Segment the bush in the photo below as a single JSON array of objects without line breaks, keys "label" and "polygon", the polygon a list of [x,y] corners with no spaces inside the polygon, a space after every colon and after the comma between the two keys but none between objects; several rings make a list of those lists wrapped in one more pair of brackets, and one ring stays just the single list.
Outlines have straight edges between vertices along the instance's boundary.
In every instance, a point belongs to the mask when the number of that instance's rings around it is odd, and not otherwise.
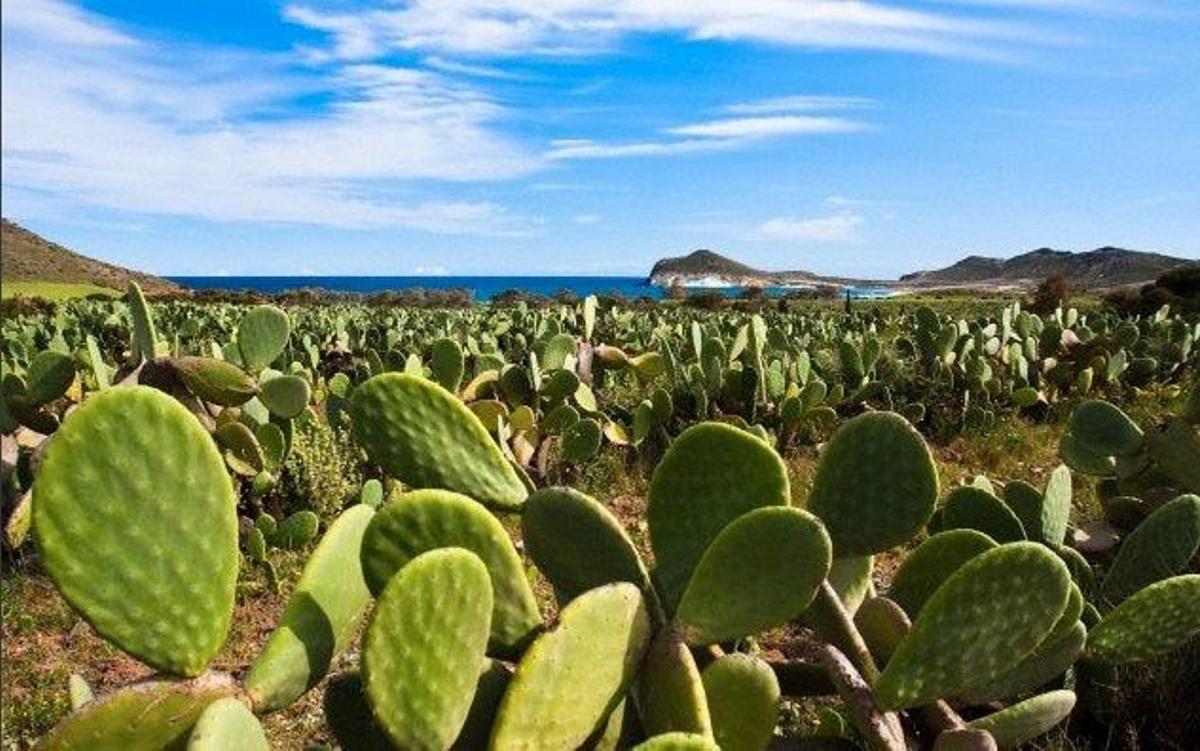
[{"label": "bush", "polygon": [[1056,275],[1047,278],[1040,283],[1034,292],[1028,307],[1031,312],[1041,315],[1052,313],[1059,307],[1066,305],[1070,297],[1071,291],[1067,281],[1062,275]]},{"label": "bush", "polygon": [[362,465],[364,457],[346,428],[334,428],[322,419],[312,419],[296,427],[290,452],[284,463],[280,490],[281,512],[288,514],[305,509],[312,510],[324,519],[330,519],[337,514],[357,491],[363,480]]}]

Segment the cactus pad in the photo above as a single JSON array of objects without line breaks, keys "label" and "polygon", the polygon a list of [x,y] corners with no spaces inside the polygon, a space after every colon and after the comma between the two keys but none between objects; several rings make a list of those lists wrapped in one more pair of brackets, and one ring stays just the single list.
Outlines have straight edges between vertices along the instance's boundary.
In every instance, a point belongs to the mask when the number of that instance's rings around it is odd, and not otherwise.
[{"label": "cactus pad", "polygon": [[268,366],[282,353],[288,342],[290,334],[290,323],[285,312],[275,306],[261,305],[250,310],[242,318],[237,331],[237,343],[244,367],[252,373],[257,373]]},{"label": "cactus pad", "polygon": [[1100,592],[1103,598],[1116,605],[1143,587],[1184,571],[1200,547],[1200,497],[1191,494],[1181,496],[1157,509],[1139,524],[1126,538],[1102,583]]},{"label": "cactus pad", "polygon": [[925,604],[874,687],[880,705],[887,710],[916,706],[991,682],[1033,651],[1054,627],[1068,603],[1071,579],[1064,563],[1042,545],[1027,542],[1005,544],[974,557],[952,574]]},{"label": "cactus pad", "polygon": [[706,694],[716,742],[723,751],[760,751],[770,745],[777,719],[780,687],[773,670],[761,659],[745,654],[734,653],[722,656],[705,668],[702,674],[703,687]]},{"label": "cactus pad", "polygon": [[691,652],[675,628],[661,629],[651,645],[640,670],[634,692],[642,727],[649,736],[671,732],[685,732],[711,736],[712,730],[709,710],[700,673]]},{"label": "cactus pad", "polygon": [[720,747],[705,735],[677,732],[653,737],[634,747],[632,751],[722,751]]},{"label": "cactus pad", "polygon": [[635,584],[646,593],[650,592],[649,577],[636,549],[618,520],[603,505],[586,495],[569,488],[549,488],[538,491],[529,497],[522,515],[522,531],[527,553],[553,586],[560,605],[593,588],[610,583],[625,581]]},{"label": "cactus pad", "polygon": [[790,489],[785,465],[776,453],[764,442],[733,426],[719,423],[702,423],[686,430],[673,442],[654,472],[649,490],[647,517],[650,537],[657,560],[655,576],[666,605],[671,610],[682,595],[694,569],[710,544],[728,524],[748,511],[765,506],[787,506],[790,502]]},{"label": "cactus pad", "polygon": [[526,487],[476,416],[453,395],[433,382],[408,374],[388,373],[371,378],[354,391],[351,407],[355,437],[370,458],[391,475],[416,488],[445,488],[500,508],[518,508],[528,494]]},{"label": "cactus pad", "polygon": [[151,666],[172,674],[199,675],[223,644],[232,614],[239,553],[235,497],[219,453],[203,427],[184,407],[167,395],[146,386],[111,388],[92,396],[67,418],[47,448],[34,485],[34,529],[45,568],[67,600],[102,635]]},{"label": "cactus pad", "polygon": [[1169,651],[1200,631],[1200,573],[1173,577],[1150,585],[1132,595],[1104,617],[1089,633],[1086,647],[1088,656],[1098,661],[1116,665],[1145,660]]},{"label": "cactus pad", "polygon": [[493,751],[515,749],[576,748],[600,728],[627,691],[644,656],[650,638],[650,624],[641,592],[631,583],[618,583],[598,587],[576,598],[562,610],[558,628],[539,637],[526,652],[501,703],[491,740]]},{"label": "cactus pad", "polygon": [[296,417],[307,408],[310,396],[310,388],[308,382],[299,376],[293,375],[282,375],[261,381],[258,397],[272,415],[286,420]]},{"label": "cactus pad", "polygon": [[267,642],[245,679],[245,686],[255,710],[261,713],[279,709],[293,702],[324,677],[333,658],[348,646],[356,633],[359,621],[370,600],[359,558],[363,535],[374,514],[369,506],[358,504],[342,513],[329,529],[307,563],[278,626]]},{"label": "cactus pad", "polygon": [[1021,522],[1015,513],[1001,500],[992,494],[973,486],[959,486],[950,492],[943,506],[942,524],[944,529],[973,529],[984,533],[994,540],[1000,543],[1020,541],[1026,539],[1026,534]]},{"label": "cactus pad", "polygon": [[491,649],[510,654],[524,645],[541,623],[537,604],[526,578],[521,560],[503,527],[495,517],[479,504],[464,496],[444,490],[419,490],[397,496],[378,513],[368,527],[362,542],[362,566],[370,590],[378,595],[395,573],[421,553],[438,548],[457,547],[469,550],[480,558],[488,569],[494,595],[491,622]]},{"label": "cactus pad", "polygon": [[751,511],[729,524],[715,539],[699,562],[680,602],[676,616],[690,644],[708,644],[745,637],[795,618],[809,605],[829,570],[831,557],[829,538],[819,520],[806,512],[788,507],[769,507]]},{"label": "cactus pad", "polygon": [[1141,449],[1144,439],[1143,431],[1123,412],[1111,403],[1101,400],[1090,400],[1082,403],[1072,412],[1069,419],[1068,430],[1080,448],[1087,453],[1098,456],[1122,456],[1134,454]]},{"label": "cactus pad", "polygon": [[962,698],[972,703],[980,704],[1007,699],[1046,684],[1069,669],[1082,654],[1087,636],[1086,627],[1077,620],[1069,630],[1056,638],[1049,638],[1016,666],[1005,672],[987,685],[967,692]]},{"label": "cactus pad", "polygon": [[200,716],[188,740],[187,751],[225,751],[232,748],[241,751],[269,751],[270,747],[262,727],[258,720],[245,704],[236,698],[228,697],[216,701],[209,705]]},{"label": "cactus pad", "polygon": [[939,493],[938,475],[930,452],[921,435],[900,415],[887,412],[872,412],[855,417],[840,428],[824,449],[807,507],[823,520],[829,531],[836,555],[840,557],[878,553],[908,540],[930,519]]},{"label": "cactus pad", "polygon": [[364,686],[378,723],[398,748],[448,748],[464,726],[484,663],[492,606],[491,585],[485,565],[476,555],[460,548],[432,550],[413,559],[391,579],[379,598],[364,637],[362,658]]},{"label": "cactus pad", "polygon": [[1035,696],[1000,711],[975,720],[969,723],[968,728],[988,731],[995,740],[997,747],[1003,751],[1017,748],[1056,726],[1070,714],[1076,702],[1075,692],[1067,690],[1057,690]]},{"label": "cactus pad", "polygon": [[172,359],[171,366],[190,391],[204,401],[223,406],[239,406],[257,394],[257,386],[251,377],[235,365],[226,361],[213,358],[186,356]]},{"label": "cactus pad", "polygon": [[971,529],[954,529],[935,534],[925,540],[910,554],[906,557],[895,574],[887,594],[888,598],[899,604],[910,617],[914,617],[943,582],[969,560],[982,553],[996,547],[996,543],[984,533]]},{"label": "cactus pad", "polygon": [[126,751],[137,748],[161,748],[182,747],[196,722],[207,707],[217,700],[235,695],[237,686],[229,675],[217,673],[209,673],[191,680],[172,680],[154,679],[129,685],[87,703],[61,720],[43,739],[38,748],[44,751]]},{"label": "cactus pad", "polygon": [[874,570],[874,557],[870,555],[833,559],[828,575],[828,579],[848,613],[853,616],[864,600],[875,592],[872,577]]}]

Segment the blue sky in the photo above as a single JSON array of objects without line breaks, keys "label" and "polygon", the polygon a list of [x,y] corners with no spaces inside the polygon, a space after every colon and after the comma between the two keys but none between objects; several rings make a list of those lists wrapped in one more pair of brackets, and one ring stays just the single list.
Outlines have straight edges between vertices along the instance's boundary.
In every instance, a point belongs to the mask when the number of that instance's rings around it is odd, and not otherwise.
[{"label": "blue sky", "polygon": [[644,274],[656,258],[708,246],[761,267],[880,277],[948,264],[968,253],[1006,256],[1045,245],[1076,251],[1110,244],[1200,258],[1200,4],[1154,0],[410,0],[406,2],[190,2],[3,0],[3,215],[90,255],[166,274]]}]

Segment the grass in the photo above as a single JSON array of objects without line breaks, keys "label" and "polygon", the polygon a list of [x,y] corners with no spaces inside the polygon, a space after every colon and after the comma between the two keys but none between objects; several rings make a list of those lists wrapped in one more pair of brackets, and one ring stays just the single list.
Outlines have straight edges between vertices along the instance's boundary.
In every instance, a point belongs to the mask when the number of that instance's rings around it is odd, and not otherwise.
[{"label": "grass", "polygon": [[53,301],[59,301],[86,297],[92,295],[102,295],[108,297],[118,297],[121,293],[113,289],[92,284],[33,281],[4,281],[0,286],[0,297],[6,299],[20,296],[41,298]]}]

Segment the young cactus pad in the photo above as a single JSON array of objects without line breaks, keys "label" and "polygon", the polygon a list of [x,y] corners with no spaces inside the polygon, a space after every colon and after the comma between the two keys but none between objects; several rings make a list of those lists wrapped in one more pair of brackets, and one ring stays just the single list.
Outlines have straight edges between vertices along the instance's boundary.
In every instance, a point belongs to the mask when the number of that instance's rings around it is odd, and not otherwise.
[{"label": "young cactus pad", "polygon": [[459,547],[432,550],[413,559],[393,577],[379,598],[365,635],[362,655],[363,681],[377,721],[397,747],[406,749],[447,749],[463,729],[484,663],[492,606],[492,591],[486,567],[476,555]]},{"label": "young cactus pad", "polygon": [[219,700],[208,706],[200,716],[188,740],[187,751],[226,751],[230,749],[241,751],[271,751],[261,724],[251,711],[239,699],[228,697]]},{"label": "young cactus pad", "polygon": [[277,710],[290,704],[324,677],[333,658],[348,646],[355,635],[360,618],[370,601],[370,593],[364,580],[359,553],[364,533],[374,514],[369,506],[358,504],[343,512],[331,526],[309,560],[278,626],[257,658],[245,680],[246,690],[256,710],[261,713]]},{"label": "young cactus pad", "polygon": [[769,507],[754,510],[733,521],[714,540],[696,567],[680,602],[676,615],[690,644],[709,644],[746,637],[795,618],[809,605],[830,568],[831,546],[823,525],[814,516],[798,509],[783,507]]},{"label": "young cactus pad", "polygon": [[760,751],[770,745],[777,719],[780,687],[773,670],[762,660],[747,654],[733,653],[721,657],[706,667],[702,674],[702,681],[709,707],[715,740],[723,751]]},{"label": "young cactus pad", "polygon": [[370,458],[391,475],[416,488],[441,488],[458,492],[487,504],[506,509],[520,508],[528,493],[526,487],[476,416],[452,394],[431,381],[407,374],[389,373],[371,378],[354,391],[351,409],[355,436]]},{"label": "young cactus pad", "polygon": [[636,586],[628,583],[617,583],[596,588],[575,599],[562,610],[558,628],[539,637],[526,652],[501,703],[491,741],[492,751],[517,749],[576,748],[601,727],[611,711],[620,703],[635,675],[649,643],[651,629],[642,594]]},{"label": "young cactus pad", "polygon": [[619,522],[607,508],[587,495],[569,488],[547,488],[534,493],[527,501],[522,516],[523,537],[528,554],[553,587],[561,606],[583,593],[601,585],[623,581],[633,583],[645,592],[650,592],[649,576],[632,542]]},{"label": "young cactus pad", "polygon": [[494,600],[491,622],[491,648],[506,655],[517,650],[527,642],[542,623],[536,601],[525,576],[523,565],[510,539],[499,521],[481,505],[462,495],[442,490],[419,490],[400,495],[378,512],[367,528],[361,548],[362,564],[368,586],[374,594],[380,593],[397,571],[422,552],[445,547],[460,547],[471,551],[483,561],[491,578]]},{"label": "young cactus pad", "polygon": [[1200,631],[1200,574],[1188,574],[1174,577],[1149,585],[1127,599],[1105,617],[1089,632],[1086,646],[1087,656],[1098,661],[1117,665],[1149,659],[1169,651]]},{"label": "young cactus pad", "polygon": [[243,316],[237,331],[237,344],[245,368],[252,373],[257,373],[267,367],[282,353],[288,342],[290,334],[290,324],[286,313],[275,306],[262,305],[252,309]]},{"label": "young cactus pad", "polygon": [[709,422],[690,427],[673,442],[654,472],[649,491],[647,518],[651,543],[658,561],[655,576],[668,608],[672,609],[683,594],[693,570],[711,543],[728,524],[748,511],[765,506],[787,506],[790,502],[790,488],[785,465],[777,454],[763,441],[731,425]]},{"label": "young cactus pad", "polygon": [[942,584],[921,610],[873,689],[883,709],[898,709],[922,705],[938,698],[952,696],[996,679],[1035,649],[1053,628],[1068,604],[1071,579],[1065,565],[1054,553],[1037,543],[1021,542],[1003,545],[972,558]]},{"label": "young cactus pad", "polygon": [[189,676],[200,674],[224,642],[232,614],[238,562],[238,538],[235,498],[223,462],[212,440],[194,416],[171,397],[147,386],[116,387],[93,395],[67,418],[48,446],[34,484],[34,531],[46,570],[65,597],[104,637],[148,664],[167,673]]},{"label": "young cactus pad", "polygon": [[43,751],[128,751],[132,749],[178,748],[184,744],[202,712],[215,701],[235,695],[238,688],[230,676],[220,673],[209,673],[189,680],[154,679],[129,685],[87,703],[58,722],[37,747]]},{"label": "young cactus pad", "polygon": [[931,517],[939,492],[938,475],[930,452],[921,435],[900,415],[888,412],[872,412],[858,416],[842,426],[824,449],[807,507],[825,522],[838,557],[874,554],[909,540]]}]

